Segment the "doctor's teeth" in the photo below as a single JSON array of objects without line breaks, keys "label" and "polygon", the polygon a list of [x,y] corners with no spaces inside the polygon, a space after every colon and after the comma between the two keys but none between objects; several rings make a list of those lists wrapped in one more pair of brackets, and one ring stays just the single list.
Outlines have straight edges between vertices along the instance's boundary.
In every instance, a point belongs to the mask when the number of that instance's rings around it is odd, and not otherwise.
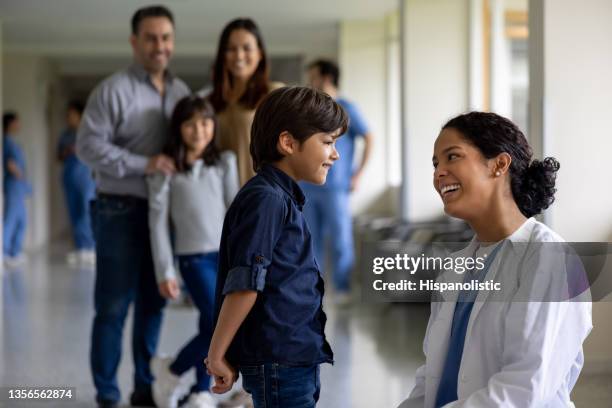
[{"label": "doctor's teeth", "polygon": [[451,184],[453,185],[448,185],[441,188],[441,193],[443,194],[449,191],[452,191],[457,189],[461,187],[460,186],[459,184]]}]

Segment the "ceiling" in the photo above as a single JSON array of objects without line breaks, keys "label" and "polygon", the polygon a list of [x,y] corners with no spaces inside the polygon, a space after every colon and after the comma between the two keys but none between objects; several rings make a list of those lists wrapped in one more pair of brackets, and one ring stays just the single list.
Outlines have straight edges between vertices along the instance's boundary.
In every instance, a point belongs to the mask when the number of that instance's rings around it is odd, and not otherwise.
[{"label": "ceiling", "polygon": [[[176,54],[186,56],[213,53],[221,30],[228,21],[239,16],[253,17],[259,24],[270,52],[278,55],[315,52],[335,54],[337,48],[338,22],[342,20],[365,19],[380,17],[397,8],[398,0],[241,0],[169,0],[161,2],[174,12],[176,24]],[[10,52],[28,52],[60,57],[77,56],[114,56],[131,54],[128,42],[130,18],[136,9],[153,2],[138,0],[0,0],[0,19],[2,23],[4,50]]]}]

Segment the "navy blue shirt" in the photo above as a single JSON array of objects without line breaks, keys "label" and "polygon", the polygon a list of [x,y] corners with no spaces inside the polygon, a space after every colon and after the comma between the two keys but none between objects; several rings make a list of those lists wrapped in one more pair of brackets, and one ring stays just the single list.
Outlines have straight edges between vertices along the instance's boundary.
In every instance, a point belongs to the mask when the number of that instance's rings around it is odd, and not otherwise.
[{"label": "navy blue shirt", "polygon": [[260,172],[247,183],[237,194],[226,215],[221,237],[216,295],[215,322],[218,318],[225,295],[238,291],[249,290],[258,292],[256,303],[237,332],[226,354],[229,363],[236,366],[276,363],[297,366],[333,362],[333,354],[324,334],[326,316],[322,308],[324,285],[314,253],[311,235],[302,212],[305,199],[303,192],[294,180],[274,166],[264,165]]}]

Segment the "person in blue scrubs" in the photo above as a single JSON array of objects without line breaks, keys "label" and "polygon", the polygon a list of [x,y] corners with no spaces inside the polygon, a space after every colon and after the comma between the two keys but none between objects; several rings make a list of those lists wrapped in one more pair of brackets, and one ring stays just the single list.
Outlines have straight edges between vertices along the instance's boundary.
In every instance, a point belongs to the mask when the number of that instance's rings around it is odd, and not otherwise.
[{"label": "person in blue scrubs", "polygon": [[[328,94],[342,106],[350,118],[349,127],[343,137],[338,138],[336,145],[340,158],[330,170],[325,184],[321,186],[302,183],[307,200],[304,211],[313,237],[317,260],[325,270],[325,255],[329,252],[337,303],[345,303],[349,300],[350,284],[350,276],[354,262],[354,248],[351,213],[349,203],[350,194],[357,186],[364,168],[370,156],[372,145],[372,136],[364,118],[355,105],[339,95],[338,88],[340,73],[338,66],[331,61],[319,59],[310,64],[308,68],[309,85]],[[362,158],[355,167],[354,162],[355,140],[359,137],[363,137],[365,144]]]},{"label": "person in blue scrubs", "polygon": [[31,187],[26,178],[26,167],[25,156],[21,148],[14,139],[20,129],[20,123],[18,115],[13,112],[8,112],[3,115],[3,182],[4,204],[3,233],[3,251],[5,263],[9,266],[16,266],[24,261],[22,250],[27,221],[26,199],[31,193]]},{"label": "person in blue scrubs", "polygon": [[95,243],[91,223],[89,204],[95,195],[95,185],[90,169],[78,159],[75,153],[76,136],[84,107],[80,101],[72,101],[68,104],[66,116],[67,127],[60,136],[57,150],[59,160],[63,162],[62,182],[64,189],[66,202],[72,229],[75,251],[69,253],[67,259],[69,263],[74,264],[80,262],[93,265],[95,261]]}]

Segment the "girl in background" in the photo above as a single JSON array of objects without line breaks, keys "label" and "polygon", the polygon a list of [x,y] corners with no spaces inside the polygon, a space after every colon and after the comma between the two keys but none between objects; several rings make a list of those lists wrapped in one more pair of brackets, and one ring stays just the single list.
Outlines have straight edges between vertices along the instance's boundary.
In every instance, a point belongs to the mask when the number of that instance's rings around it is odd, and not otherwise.
[{"label": "girl in background", "polygon": [[[187,379],[185,375],[191,368],[196,367],[196,382],[191,388],[185,407],[194,408],[207,408],[217,406],[209,391],[210,380],[203,362],[209,347],[213,329],[213,314],[219,242],[225,213],[237,192],[239,187],[235,155],[230,151],[219,153],[215,140],[217,126],[213,107],[202,98],[191,96],[178,101],[171,119],[169,140],[166,153],[174,159],[177,173],[173,175],[156,174],[148,178],[149,196],[149,221],[151,232],[151,241],[157,279],[161,295],[168,299],[176,299],[180,292],[175,269],[174,254],[178,257],[179,270],[191,297],[200,314],[198,334],[181,349],[175,358],[155,358],[151,364],[155,377],[153,396],[158,407],[176,407],[181,396],[187,392]],[[174,244],[174,253],[171,241],[172,235]]]}]

